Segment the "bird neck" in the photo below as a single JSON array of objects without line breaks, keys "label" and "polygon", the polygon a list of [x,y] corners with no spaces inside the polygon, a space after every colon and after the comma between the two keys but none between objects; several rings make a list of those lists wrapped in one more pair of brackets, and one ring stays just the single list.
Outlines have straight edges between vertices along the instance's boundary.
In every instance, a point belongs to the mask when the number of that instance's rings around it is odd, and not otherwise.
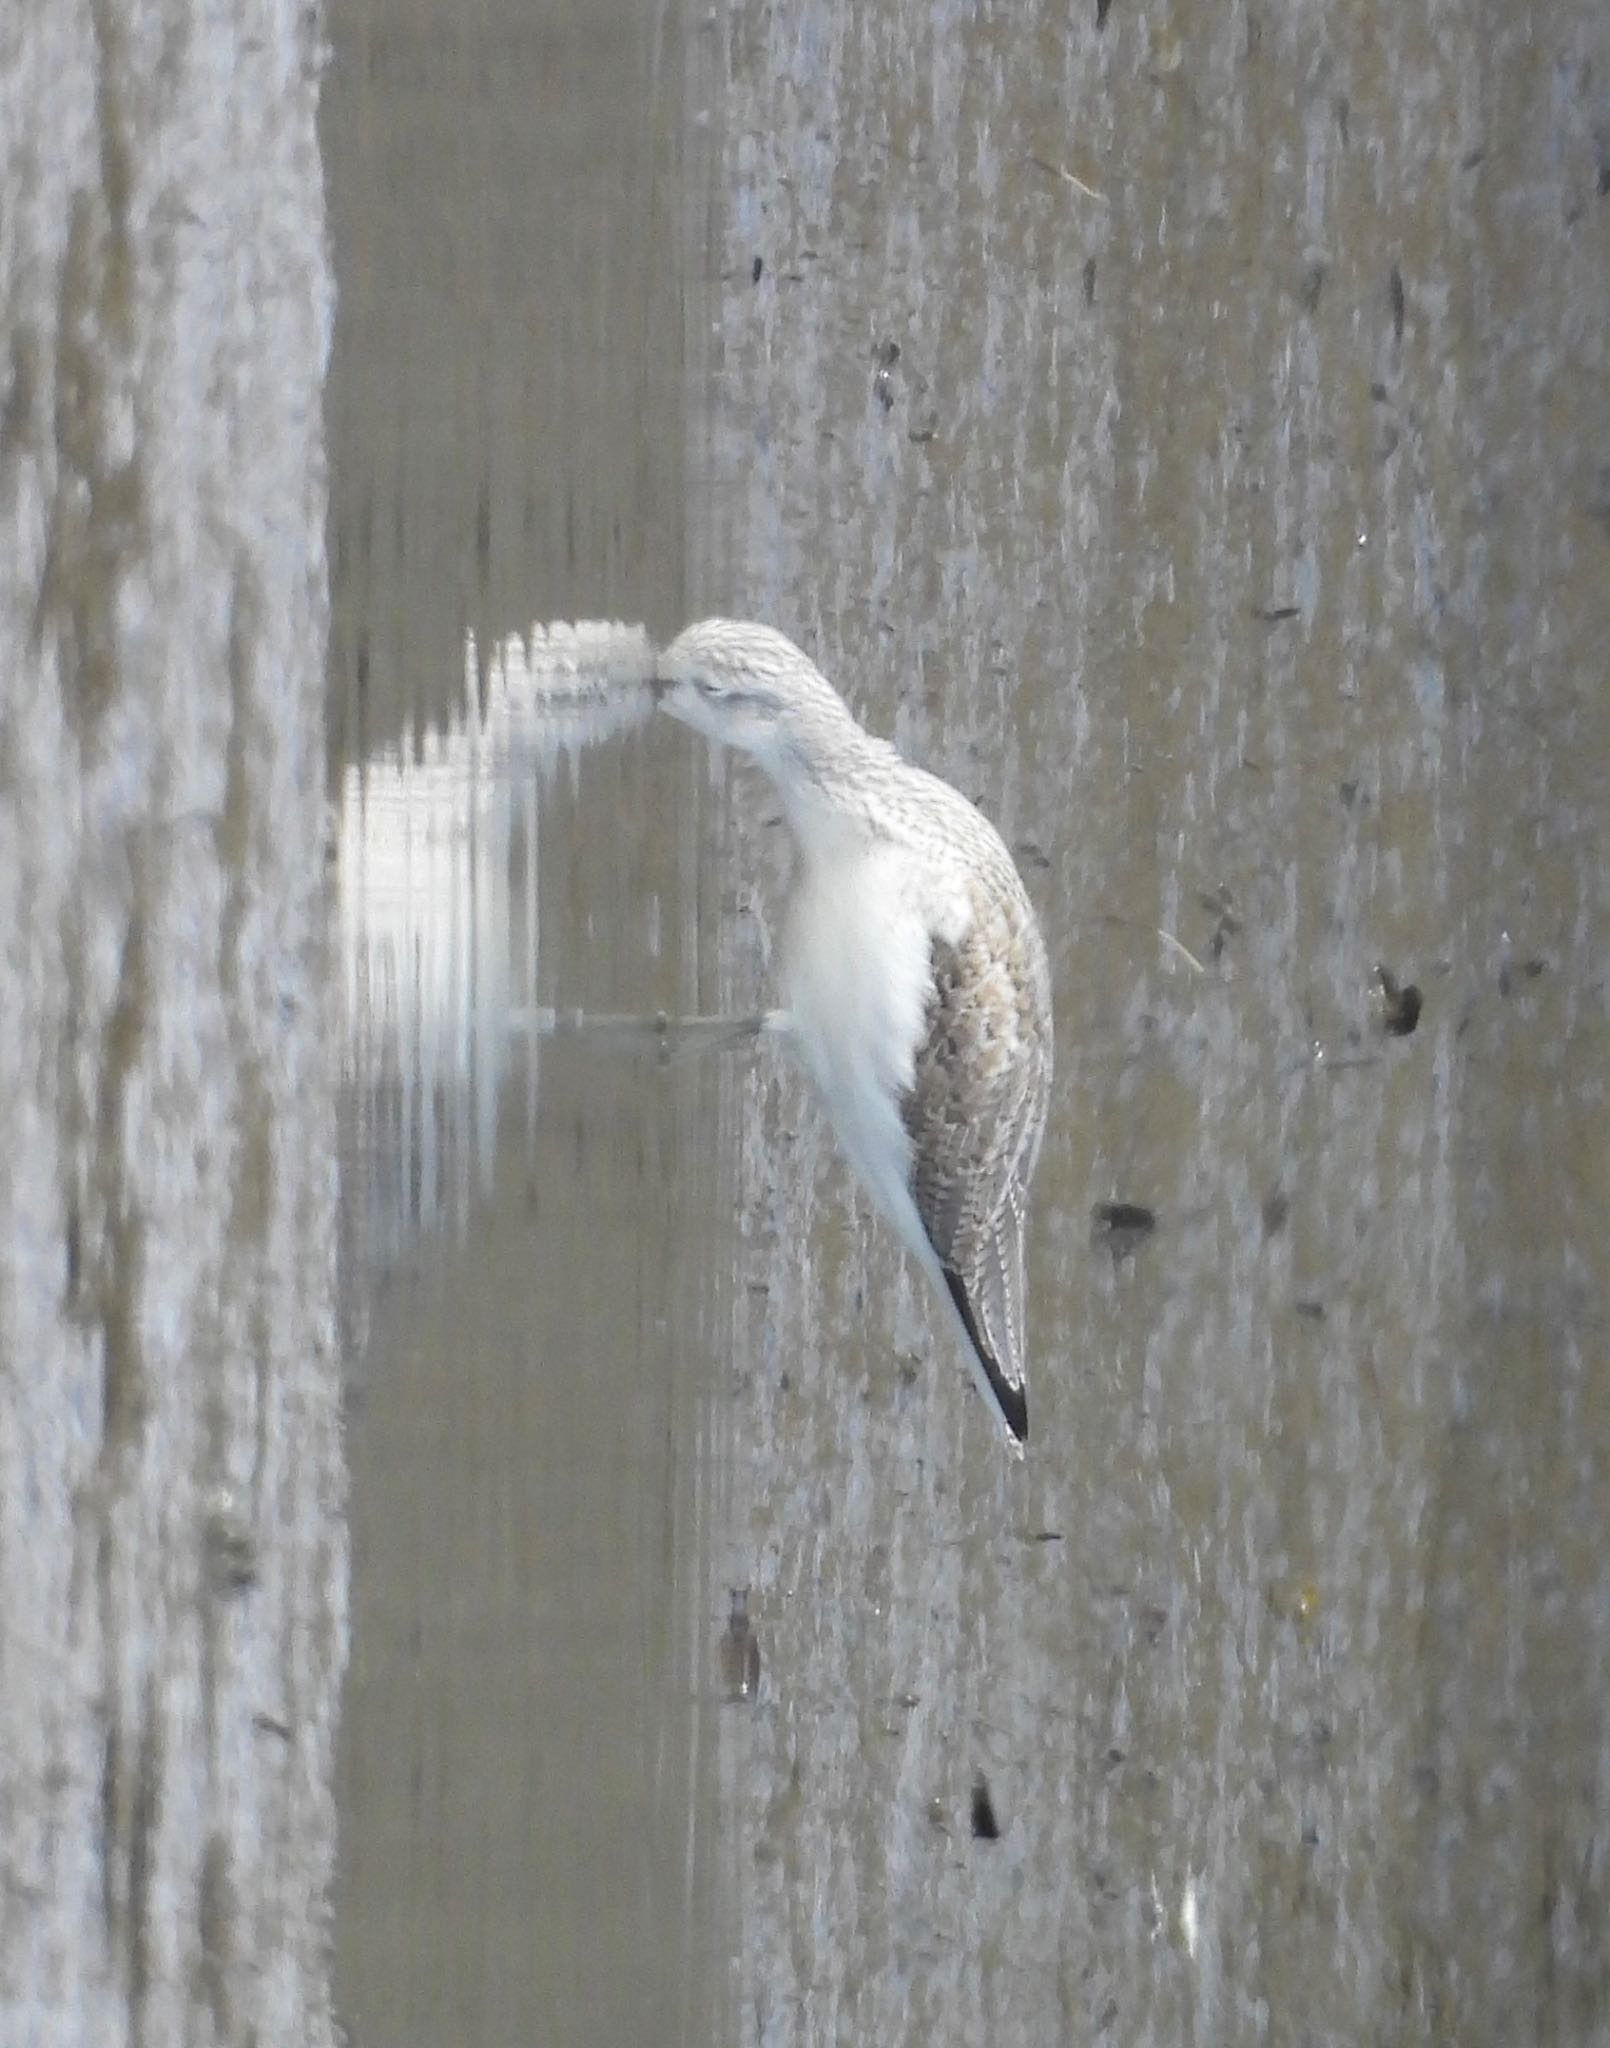
[{"label": "bird neck", "polygon": [[893,752],[887,743],[865,732],[846,709],[842,718],[791,731],[783,749],[769,766],[796,842],[807,860],[831,859],[865,837],[877,814],[877,784],[887,776],[887,765]]}]

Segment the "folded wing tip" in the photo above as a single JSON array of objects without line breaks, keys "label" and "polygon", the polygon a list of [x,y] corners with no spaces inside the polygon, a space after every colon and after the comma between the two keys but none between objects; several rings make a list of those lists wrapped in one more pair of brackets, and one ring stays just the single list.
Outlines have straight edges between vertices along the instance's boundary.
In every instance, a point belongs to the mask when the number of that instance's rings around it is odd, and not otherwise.
[{"label": "folded wing tip", "polygon": [[960,1276],[948,1266],[943,1269],[949,1292],[982,1370],[1004,1431],[1007,1448],[1017,1459],[1024,1457],[1028,1431],[1026,1388],[1021,1377],[1013,1379],[1003,1371],[981,1328],[966,1287]]}]

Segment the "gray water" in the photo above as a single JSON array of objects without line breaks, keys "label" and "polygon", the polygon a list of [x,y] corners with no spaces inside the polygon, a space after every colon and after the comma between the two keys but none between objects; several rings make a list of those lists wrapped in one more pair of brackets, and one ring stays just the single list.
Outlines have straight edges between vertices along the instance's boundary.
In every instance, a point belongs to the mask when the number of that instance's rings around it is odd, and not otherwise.
[{"label": "gray water", "polygon": [[[751,1076],[733,1109],[740,1213],[755,1224],[733,1313],[742,1481],[772,1684],[739,1778],[734,1824],[751,1860],[741,1924],[746,2023],[762,2041],[1584,2041],[1605,2036],[1607,1779],[1605,1080],[1610,599],[1606,19],[1592,9],[1224,10],[1208,22],[1120,5],[1103,28],[916,6],[823,8],[732,28],[703,87],[725,133],[712,405],[718,535],[694,608],[741,607],[798,631],[874,723],[978,797],[1022,851],[1056,969],[1059,1081],[1038,1187],[1031,1264],[1034,1443],[1023,1471],[1005,1471],[882,1233],[865,1221],[793,1080]],[[737,791],[718,859],[732,873],[766,858],[753,791]],[[1098,1204],[1146,1204],[1158,1226],[1128,1257],[1091,1234]],[[1412,1035],[1382,1032],[1376,966],[1424,994]],[[729,1000],[745,1007],[761,977],[753,925],[737,925],[726,953]],[[1001,1835],[973,1837],[970,1785],[985,1774]]]},{"label": "gray water", "polygon": [[[1586,0],[1516,8],[1030,11],[817,0],[793,10],[331,5],[315,158],[311,43],[289,12],[230,26],[164,6],[15,30],[17,114],[2,125],[0,564],[0,1085],[15,1141],[0,1164],[0,1930],[7,2039],[307,2039],[402,2041],[1597,2042],[1610,2033],[1606,1132],[1610,577],[1610,23]],[[1008,1468],[932,1307],[838,1161],[802,1081],[767,1051],[667,1056],[651,1024],[545,1033],[552,1010],[623,1019],[761,1009],[786,851],[767,788],[672,729],[569,715],[516,749],[482,743],[503,660],[533,621],[618,617],[662,632],[713,609],[768,619],[802,640],[869,723],[977,798],[1018,852],[1055,965],[1058,1080],[1031,1225],[1031,1455]]]}]

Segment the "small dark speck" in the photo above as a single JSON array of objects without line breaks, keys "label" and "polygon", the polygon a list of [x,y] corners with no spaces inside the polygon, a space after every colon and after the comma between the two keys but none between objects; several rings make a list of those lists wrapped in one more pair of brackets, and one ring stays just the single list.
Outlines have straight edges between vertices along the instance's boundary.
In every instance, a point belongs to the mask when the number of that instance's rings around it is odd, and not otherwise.
[{"label": "small dark speck", "polygon": [[1355,780],[1345,779],[1338,784],[1338,795],[1344,807],[1352,808],[1359,799],[1359,785]]},{"label": "small dark speck", "polygon": [[1485,145],[1480,145],[1472,148],[1462,157],[1460,167],[1464,170],[1473,170],[1483,162],[1487,153]]},{"label": "small dark speck", "polygon": [[994,1841],[999,1838],[1000,1830],[987,1781],[983,1773],[978,1773],[973,1784],[971,1800],[971,1832],[975,1839]]},{"label": "small dark speck", "polygon": [[1098,31],[1104,29],[1110,9],[1111,0],[1096,0],[1095,11],[1095,23]]},{"label": "small dark speck", "polygon": [[1241,920],[1235,915],[1229,889],[1222,884],[1212,894],[1200,892],[1197,899],[1201,907],[1215,918],[1215,924],[1208,942],[1209,955],[1215,960],[1221,959],[1230,940],[1239,935],[1243,928]]},{"label": "small dark speck", "polygon": [[1401,344],[1405,323],[1405,297],[1403,280],[1400,268],[1395,263],[1390,270],[1388,287],[1393,329],[1394,341]]},{"label": "small dark speck", "polygon": [[901,351],[899,344],[891,339],[877,345],[874,349],[874,359],[882,369],[890,369],[900,361]]},{"label": "small dark speck", "polygon": [[1043,1544],[1060,1543],[1065,1540],[1063,1534],[1060,1530],[1048,1529],[1041,1529],[1034,1532],[1031,1539],[1034,1543]]},{"label": "small dark speck", "polygon": [[1043,872],[1049,870],[1052,864],[1050,858],[1036,841],[1022,840],[1015,843],[1014,851],[1020,863],[1037,871]]},{"label": "small dark speck", "polygon": [[1284,1229],[1290,1214],[1290,1201],[1284,1191],[1277,1187],[1269,1192],[1262,1203],[1261,1212],[1262,1227],[1265,1238],[1275,1237]]},{"label": "small dark speck", "polygon": [[1326,279],[1326,265],[1321,261],[1316,260],[1309,263],[1305,270],[1299,292],[1300,301],[1305,311],[1313,314],[1319,307]]},{"label": "small dark speck", "polygon": [[1390,402],[1390,395],[1385,383],[1375,382],[1370,385],[1370,396],[1374,402],[1384,404]]},{"label": "small dark speck", "polygon": [[1334,104],[1334,113],[1340,142],[1344,148],[1348,146],[1350,135],[1350,103],[1348,97],[1344,94],[1336,97]]},{"label": "small dark speck", "polygon": [[1511,994],[1515,975],[1531,980],[1539,978],[1545,971],[1546,964],[1541,958],[1533,957],[1521,962],[1513,963],[1506,958],[1500,966],[1498,977],[1499,993],[1506,998]]},{"label": "small dark speck", "polygon": [[1389,1036],[1409,1036],[1416,1029],[1422,1011],[1422,995],[1418,987],[1412,983],[1400,984],[1393,972],[1384,965],[1377,965],[1374,975],[1380,1027]]},{"label": "small dark speck", "polygon": [[1084,300],[1087,307],[1094,306],[1096,291],[1097,259],[1092,255],[1086,259],[1083,269],[1083,288]]},{"label": "small dark speck", "polygon": [[758,285],[764,275],[764,260],[762,256],[757,254],[752,261],[751,276],[752,283]]},{"label": "small dark speck", "polygon": [[1096,1203],[1093,1212],[1092,1242],[1106,1245],[1115,1261],[1120,1261],[1134,1252],[1156,1230],[1157,1218],[1153,1210],[1143,1205],[1126,1202]]},{"label": "small dark speck", "polygon": [[1323,1302],[1310,1298],[1298,1299],[1294,1304],[1295,1313],[1303,1319],[1316,1322],[1324,1320],[1325,1308]]},{"label": "small dark speck", "polygon": [[1281,605],[1277,606],[1256,606],[1252,608],[1253,619],[1270,624],[1286,622],[1301,616],[1300,607],[1295,605]]}]

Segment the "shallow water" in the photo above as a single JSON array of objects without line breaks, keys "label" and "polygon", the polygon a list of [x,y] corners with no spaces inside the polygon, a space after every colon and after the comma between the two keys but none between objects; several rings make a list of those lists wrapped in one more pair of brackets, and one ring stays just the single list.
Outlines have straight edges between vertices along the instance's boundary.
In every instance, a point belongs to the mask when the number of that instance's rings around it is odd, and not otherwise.
[{"label": "shallow water", "polygon": [[[694,607],[754,611],[800,634],[875,725],[978,796],[1022,853],[1056,965],[1059,1081],[1038,1187],[1031,1267],[1034,1437],[1025,1469],[1006,1471],[887,1243],[849,1191],[792,1079],[745,1084],[740,1212],[754,1221],[735,1307],[742,1479],[771,1684],[740,1780],[735,1824],[753,1859],[742,1922],[744,1999],[757,2040],[1595,2039],[1606,2023],[1605,1576],[1596,1535],[1610,1501],[1604,1242],[1607,868],[1599,820],[1610,727],[1602,300],[1609,277],[1603,20],[1565,5],[1518,17],[1235,10],[1201,23],[1123,9],[1039,33],[987,12],[845,5],[732,24],[704,89],[724,131],[713,431],[721,540]],[[753,791],[737,792],[720,859],[741,874],[769,859]],[[760,951],[740,925],[726,953],[731,1001],[753,1001]],[[1114,1200],[1153,1210],[1155,1232],[1121,1245],[1094,1220]],[[1379,965],[1424,996],[1416,1026],[1382,999]],[[999,1837],[971,1828],[976,1776],[988,1783]]]},{"label": "shallow water", "polygon": [[[609,1524],[621,1506],[597,1409],[568,1410],[566,1528],[589,1567],[473,1516],[462,1545],[410,1536],[480,1484],[469,1452],[404,1458],[384,1421],[356,1425],[359,1643],[348,1758],[392,1728],[396,1667],[363,1680],[366,1603],[417,1650],[406,1790],[351,1764],[345,1912],[347,2006],[398,2030],[448,1971],[458,2011],[581,2029],[675,2011],[685,2032],[763,2039],[1590,2038],[1603,2013],[1603,1579],[1590,1538],[1606,1507],[1603,1255],[1592,1225],[1603,1147],[1605,865],[1590,832],[1607,737],[1595,666],[1605,627],[1602,345],[1589,309],[1606,278],[1592,34],[1565,10],[1501,48],[1471,16],[1350,26],[1237,12],[1205,31],[1125,15],[1042,34],[971,14],[827,6],[687,25],[690,159],[667,192],[671,46],[646,24],[549,50],[572,105],[524,141],[564,206],[451,309],[506,364],[469,397],[428,261],[415,318],[351,332],[366,367],[410,336],[410,360],[364,388],[379,416],[435,360],[455,450],[406,517],[480,505],[474,569],[438,543],[338,638],[336,719],[387,739],[453,675],[411,630],[382,697],[357,654],[422,596],[439,635],[601,610],[658,623],[721,608],[777,621],[814,650],[869,720],[980,799],[1021,854],[1057,964],[1059,1086],[1036,1202],[1032,1457],[1007,1470],[910,1277],[848,1184],[799,1081],[761,1050],[665,1077],[594,1037],[503,1094],[492,1198],[469,1196],[463,1246],[389,1286],[362,1399],[411,1374],[410,1416],[483,1400],[498,1426],[497,1480],[539,1517],[552,1428],[529,1372],[577,1353],[643,1401],[673,1348],[668,1466],[624,1481],[670,1530],[671,1582]],[[528,1008],[758,1010],[783,849],[767,792],[677,735],[645,731],[539,786]],[[338,490],[339,559],[401,476],[424,465],[371,435]],[[509,1720],[536,1721],[599,1821],[545,1806],[507,1754]],[[451,1617],[513,1551],[521,1572],[474,1667]],[[576,1927],[635,1801],[648,1881]],[[618,1312],[608,1275],[625,1242],[649,1247],[664,1333]],[[456,48],[480,134],[515,83],[498,38]],[[536,1930],[515,1956],[483,1933],[492,1896]],[[503,1850],[431,1859],[442,1813]],[[607,1694],[563,1650],[579,1636],[625,1677]],[[526,1337],[482,1369],[512,1290]],[[522,1147],[538,1228],[508,1232]],[[652,1718],[685,1767],[650,1774]],[[504,197],[456,202],[509,236]],[[622,132],[580,112],[586,76]],[[519,318],[539,279],[562,312]],[[437,1337],[418,1287],[450,1300]],[[734,1639],[725,1585],[749,1586]]]},{"label": "shallow water", "polygon": [[[16,1140],[0,1162],[0,1749],[6,2024],[22,2038],[322,2038],[333,2003],[352,2040],[1587,2041],[1607,2029],[1606,1125],[1610,580],[1608,29],[1584,0],[1514,11],[1020,14],[837,0],[786,10],[332,5],[319,129],[339,314],[318,425],[329,306],[307,24],[267,9],[241,35],[165,4],[19,30],[15,117],[0,126],[0,376],[0,1088]],[[656,1017],[758,1012],[786,854],[768,791],[671,728],[558,722],[491,743],[500,651],[535,621],[621,618],[662,632],[711,609],[765,617],[808,645],[870,723],[980,800],[1018,851],[1056,967],[1058,1079],[1031,1235],[1031,1456],[1008,1468],[928,1301],[849,1181],[800,1080],[763,1045],[700,1054]],[[347,1617],[339,1392],[350,1465],[352,1661],[334,1750]]]},{"label": "shallow water", "polygon": [[[352,1365],[354,1641],[343,1734],[335,1992],[355,2041],[709,2041],[728,2037],[730,1846],[717,1797],[729,1457],[713,1398],[735,1219],[719,1175],[716,1069],[662,1050],[652,1019],[713,1008],[714,924],[685,914],[703,843],[708,779],[691,757],[669,762],[658,732],[603,735],[621,696],[529,721],[510,746],[496,652],[538,620],[623,617],[669,630],[685,607],[685,378],[682,361],[682,66],[676,27],[634,7],[541,11],[512,6],[491,17],[333,9],[334,60],[323,110],[341,304],[330,387],[335,581],[330,736],[342,818],[339,891],[349,1015],[343,1144],[349,1325],[369,1340]],[[575,1012],[644,1019],[644,1029],[546,1031],[545,1019]]]}]

